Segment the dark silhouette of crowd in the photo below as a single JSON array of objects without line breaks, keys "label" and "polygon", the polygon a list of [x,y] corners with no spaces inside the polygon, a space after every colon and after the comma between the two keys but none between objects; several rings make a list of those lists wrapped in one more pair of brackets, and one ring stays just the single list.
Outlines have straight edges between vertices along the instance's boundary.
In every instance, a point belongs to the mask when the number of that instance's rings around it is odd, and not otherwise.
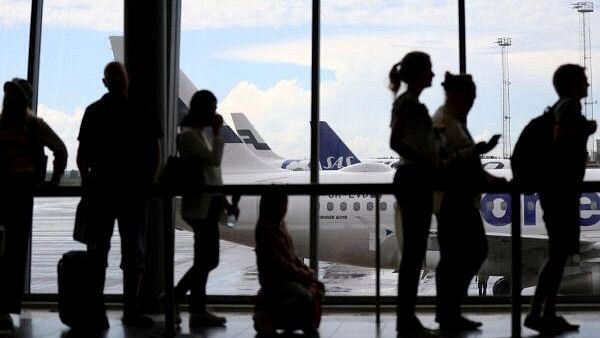
[{"label": "dark silhouette of crowd", "polygon": [[[456,333],[478,330],[482,324],[462,316],[461,307],[469,285],[487,257],[487,240],[479,210],[480,194],[487,186],[504,180],[492,176],[482,169],[480,156],[489,152],[496,146],[500,135],[495,135],[486,142],[475,143],[467,127],[467,117],[476,97],[476,86],[471,75],[446,73],[442,85],[446,94],[446,101],[431,118],[425,105],[419,101],[420,92],[431,86],[433,75],[430,56],[422,52],[410,52],[393,66],[389,74],[390,88],[394,95],[392,111],[390,145],[401,157],[394,179],[399,218],[396,231],[402,235],[397,304],[397,331],[399,336],[433,337],[441,333]],[[557,166],[529,180],[537,182],[533,187],[529,184],[516,187],[527,193],[539,193],[548,235],[548,257],[539,274],[539,281],[524,325],[543,334],[556,334],[578,330],[579,326],[556,314],[556,298],[567,258],[579,252],[579,200],[587,158],[586,145],[588,137],[596,130],[596,122],[587,120],[582,114],[579,100],[587,96],[588,84],[584,69],[578,65],[567,64],[558,67],[552,81],[560,99],[543,114],[545,125],[533,121],[529,124],[541,125],[535,135],[549,135],[535,140],[524,136],[519,157],[536,158],[535,152],[542,152],[560,161]],[[436,215],[438,225],[437,238],[439,244],[440,258],[436,271],[437,302],[435,319],[439,324],[440,333],[424,327],[415,314],[416,293],[430,229],[432,213]],[[523,168],[524,161],[514,161],[511,166],[515,174],[533,171],[530,164]],[[398,95],[401,84],[406,84],[406,90]],[[487,284],[487,275],[483,274],[485,279],[480,288]]]},{"label": "dark silhouette of crowd", "polygon": [[[498,144],[499,134],[486,141],[476,142],[467,127],[468,116],[477,95],[476,83],[471,75],[446,72],[442,85],[446,99],[432,117],[420,98],[422,92],[431,86],[434,75],[429,54],[416,51],[405,55],[389,72],[389,88],[393,94],[390,147],[401,156],[394,178],[401,261],[398,270],[397,320],[396,329],[399,336],[431,337],[440,333],[423,326],[416,314],[417,292],[433,214],[436,218],[440,258],[436,271],[437,294],[435,319],[439,324],[439,331],[452,333],[479,330],[483,323],[466,318],[461,310],[469,286],[486,259],[488,247],[479,207],[482,192],[491,184],[506,184],[506,180],[491,175],[483,169],[480,158]],[[59,310],[62,321],[74,329],[105,330],[109,325],[103,298],[107,260],[114,223],[118,223],[121,245],[123,280],[123,325],[150,328],[154,321],[139,310],[139,291],[144,275],[148,205],[160,164],[159,140],[163,135],[158,118],[128,96],[129,78],[124,66],[116,61],[105,66],[103,80],[108,92],[85,109],[78,137],[77,165],[82,179],[82,199],[78,208],[77,239],[87,244],[87,251],[66,253],[59,265]],[[34,116],[31,110],[33,87],[25,80],[16,78],[5,82],[0,131],[0,230],[4,245],[0,253],[0,330],[12,329],[11,313],[20,313],[29,241],[31,236],[34,190],[58,185],[66,167],[67,151],[62,141],[44,120]],[[556,70],[553,81],[559,99],[544,115],[550,127],[545,148],[557,161],[542,177],[543,188],[533,189],[539,194],[548,233],[549,250],[524,325],[546,335],[579,329],[556,313],[556,298],[567,258],[579,252],[579,201],[585,168],[587,139],[596,129],[596,123],[582,116],[580,100],[586,96],[588,85],[584,68],[566,63]],[[254,322],[258,335],[273,336],[280,330],[289,331],[302,330],[305,334],[318,336],[324,286],[296,252],[294,242],[285,220],[289,200],[284,192],[275,190],[261,196],[255,232],[256,256],[260,289],[255,299]],[[206,286],[209,273],[219,265],[219,223],[226,213],[238,215],[239,194],[229,202],[224,194],[186,191],[182,197],[181,215],[194,232],[194,257],[192,266],[175,286],[176,322],[180,324],[179,307],[189,290],[189,327],[225,326],[227,320],[207,308]],[[209,90],[199,90],[191,99],[189,113],[181,120],[177,143],[178,157],[194,160],[196,173],[202,184],[217,186],[223,185],[221,166],[225,142],[222,134],[223,117],[217,113],[217,97]],[[46,146],[53,154],[53,176],[45,182]],[[479,293],[485,295],[488,275],[479,275]],[[86,283],[74,283],[75,278],[88,278]]]}]

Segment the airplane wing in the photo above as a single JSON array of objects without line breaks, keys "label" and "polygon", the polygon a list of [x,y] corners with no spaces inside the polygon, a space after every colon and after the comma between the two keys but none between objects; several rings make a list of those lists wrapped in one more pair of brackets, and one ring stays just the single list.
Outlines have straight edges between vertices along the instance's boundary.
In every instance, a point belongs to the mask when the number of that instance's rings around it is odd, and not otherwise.
[{"label": "airplane wing", "polygon": [[[527,266],[529,262],[535,262],[534,265],[539,264],[539,261],[543,261],[547,255],[548,239],[546,235],[526,235],[521,238],[522,248],[523,265]],[[582,233],[580,241],[580,252],[578,260],[581,263],[600,263],[600,233],[593,231],[587,231]],[[510,234],[496,233],[487,233],[488,244],[489,248],[489,256],[498,258],[510,256],[511,252],[512,239]]]}]

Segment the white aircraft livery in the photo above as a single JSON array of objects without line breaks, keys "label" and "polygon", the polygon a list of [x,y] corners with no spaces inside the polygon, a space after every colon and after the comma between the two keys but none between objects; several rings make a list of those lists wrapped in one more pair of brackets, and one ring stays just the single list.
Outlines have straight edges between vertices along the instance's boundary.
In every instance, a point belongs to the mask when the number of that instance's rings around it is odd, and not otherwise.
[{"label": "white aircraft livery", "polygon": [[[321,170],[338,170],[342,169],[354,171],[388,171],[392,170],[390,166],[382,163],[377,163],[372,161],[366,162],[361,162],[331,127],[324,121],[319,121],[319,162]],[[232,119],[238,133],[251,152],[265,162],[272,162],[279,167],[290,170],[310,170],[310,164],[308,160],[304,159],[299,159],[285,158],[275,153],[248,119],[244,113],[231,113]]]}]

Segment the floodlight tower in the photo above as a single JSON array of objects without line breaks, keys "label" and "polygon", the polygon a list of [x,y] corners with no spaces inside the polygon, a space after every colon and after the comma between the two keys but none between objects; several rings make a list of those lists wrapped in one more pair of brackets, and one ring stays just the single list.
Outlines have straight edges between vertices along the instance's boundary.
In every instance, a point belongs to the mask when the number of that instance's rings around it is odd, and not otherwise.
[{"label": "floodlight tower", "polygon": [[501,48],[502,76],[502,100],[501,104],[502,134],[502,150],[503,158],[510,158],[511,154],[511,138],[510,121],[511,117],[510,106],[510,84],[509,76],[508,53],[508,47],[512,45],[512,41],[510,37],[499,37],[496,42]]},{"label": "floodlight tower", "polygon": [[[571,4],[572,8],[578,12],[579,16],[579,38],[581,57],[581,65],[585,67],[586,76],[587,76],[589,84],[588,96],[584,99],[583,106],[583,112],[587,119],[594,119],[593,106],[595,103],[593,96],[592,75],[591,40],[591,27],[588,14],[594,12],[594,5],[592,1],[582,1]],[[596,160],[595,145],[594,137],[592,136],[589,142],[591,150],[590,153],[592,162]]]}]

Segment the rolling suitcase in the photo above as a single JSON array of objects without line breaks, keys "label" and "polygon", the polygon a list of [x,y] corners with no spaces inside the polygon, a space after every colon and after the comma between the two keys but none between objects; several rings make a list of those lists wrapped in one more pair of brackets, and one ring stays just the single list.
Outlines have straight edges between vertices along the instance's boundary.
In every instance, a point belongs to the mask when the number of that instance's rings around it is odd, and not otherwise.
[{"label": "rolling suitcase", "polygon": [[95,286],[99,284],[98,278],[94,278],[95,273],[92,260],[87,251],[69,251],[63,255],[58,264],[58,304],[59,316],[62,322],[73,329],[86,330],[102,330],[108,328],[103,295],[99,287]]}]

